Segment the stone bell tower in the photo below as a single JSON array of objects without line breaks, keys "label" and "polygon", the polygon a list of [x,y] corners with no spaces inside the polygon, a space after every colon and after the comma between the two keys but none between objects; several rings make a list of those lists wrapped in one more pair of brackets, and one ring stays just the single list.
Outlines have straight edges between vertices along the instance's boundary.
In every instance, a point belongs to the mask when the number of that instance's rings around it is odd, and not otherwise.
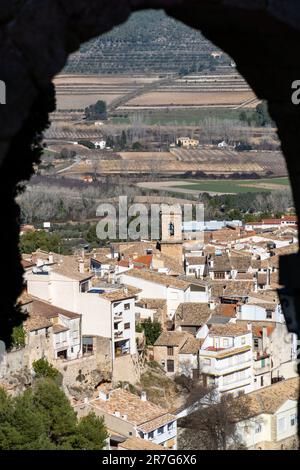
[{"label": "stone bell tower", "polygon": [[160,239],[158,243],[158,248],[161,252],[161,253],[173,258],[182,266],[183,260],[183,253],[182,246],[183,242],[182,227],[182,210],[179,204],[171,206],[165,204],[161,204],[160,221]]}]

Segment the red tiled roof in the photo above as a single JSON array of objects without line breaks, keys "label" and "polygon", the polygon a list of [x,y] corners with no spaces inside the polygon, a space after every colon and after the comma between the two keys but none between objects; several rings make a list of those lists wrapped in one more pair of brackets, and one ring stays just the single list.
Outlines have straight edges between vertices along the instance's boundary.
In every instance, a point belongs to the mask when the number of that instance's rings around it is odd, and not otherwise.
[{"label": "red tiled roof", "polygon": [[134,259],[133,261],[134,265],[136,264],[140,264],[145,266],[149,268],[150,268],[152,260],[152,255],[144,255]]}]

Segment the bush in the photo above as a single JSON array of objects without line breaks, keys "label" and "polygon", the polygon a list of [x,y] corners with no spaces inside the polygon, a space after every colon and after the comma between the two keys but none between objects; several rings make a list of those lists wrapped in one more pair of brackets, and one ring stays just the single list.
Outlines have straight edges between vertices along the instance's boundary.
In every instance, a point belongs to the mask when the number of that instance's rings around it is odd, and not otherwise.
[{"label": "bush", "polygon": [[54,380],[57,384],[62,382],[62,376],[60,372],[49,363],[47,359],[40,359],[38,360],[33,362],[32,366],[35,373],[36,378],[46,378]]},{"label": "bush", "polygon": [[12,338],[12,346],[15,347],[25,347],[26,339],[26,332],[24,329],[23,325],[21,325],[13,328],[12,335],[11,340]]}]

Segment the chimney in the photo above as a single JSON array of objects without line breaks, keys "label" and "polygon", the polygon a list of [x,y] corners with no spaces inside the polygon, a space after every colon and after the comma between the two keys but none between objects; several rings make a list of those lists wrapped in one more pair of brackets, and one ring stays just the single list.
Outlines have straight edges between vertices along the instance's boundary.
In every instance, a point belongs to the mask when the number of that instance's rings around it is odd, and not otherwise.
[{"label": "chimney", "polygon": [[267,268],[267,274],[266,285],[269,286],[270,286],[271,276],[271,268]]},{"label": "chimney", "polygon": [[267,347],[267,328],[268,327],[264,326],[262,328],[262,348],[264,352],[265,352],[265,351]]},{"label": "chimney", "polygon": [[141,394],[141,398],[140,396],[141,400],[141,401],[146,402],[147,400],[147,395],[145,391],[142,391]]},{"label": "chimney", "polygon": [[208,307],[212,310],[215,310],[216,306],[215,302],[214,301],[210,301],[208,305],[210,306]]},{"label": "chimney", "polygon": [[125,286],[124,291],[125,295],[128,295],[128,288],[126,287]]},{"label": "chimney", "polygon": [[53,264],[54,260],[53,254],[51,253],[49,253],[48,260],[49,263],[52,264]]},{"label": "chimney", "polygon": [[87,404],[88,404],[89,400],[88,397],[85,397],[84,399],[84,403]]},{"label": "chimney", "polygon": [[83,259],[79,259],[78,266],[79,271],[80,273],[84,273],[84,263]]},{"label": "chimney", "polygon": [[115,411],[114,414],[116,417],[120,417],[121,416],[119,411]]},{"label": "chimney", "polygon": [[247,330],[251,332],[252,330],[252,323],[248,322],[247,325]]}]

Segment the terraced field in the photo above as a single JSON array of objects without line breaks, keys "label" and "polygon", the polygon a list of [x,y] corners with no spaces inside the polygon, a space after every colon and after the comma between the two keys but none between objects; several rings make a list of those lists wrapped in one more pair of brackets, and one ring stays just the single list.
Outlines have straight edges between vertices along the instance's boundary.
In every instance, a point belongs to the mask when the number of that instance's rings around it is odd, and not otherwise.
[{"label": "terraced field", "polygon": [[167,192],[174,194],[190,194],[196,197],[201,193],[205,192],[214,195],[228,194],[251,193],[265,192],[283,190],[289,187],[289,178],[272,178],[270,179],[248,180],[225,179],[219,180],[174,180],[150,182],[141,182],[137,184],[140,187],[146,189]]},{"label": "terraced field", "polygon": [[57,106],[57,111],[70,110],[83,110],[88,106],[95,103],[99,100],[103,100],[109,105],[115,100],[132,93],[141,88],[158,80],[158,76],[153,75],[152,77],[139,75],[135,76],[119,76],[75,75],[60,75],[55,78],[54,83],[56,88]]},{"label": "terraced field", "polygon": [[206,180],[188,183],[184,182],[178,185],[174,181],[174,186],[169,189],[191,190],[196,192],[229,193],[261,192],[278,190],[282,190],[290,186],[289,178],[269,178],[271,179],[247,180]]}]

